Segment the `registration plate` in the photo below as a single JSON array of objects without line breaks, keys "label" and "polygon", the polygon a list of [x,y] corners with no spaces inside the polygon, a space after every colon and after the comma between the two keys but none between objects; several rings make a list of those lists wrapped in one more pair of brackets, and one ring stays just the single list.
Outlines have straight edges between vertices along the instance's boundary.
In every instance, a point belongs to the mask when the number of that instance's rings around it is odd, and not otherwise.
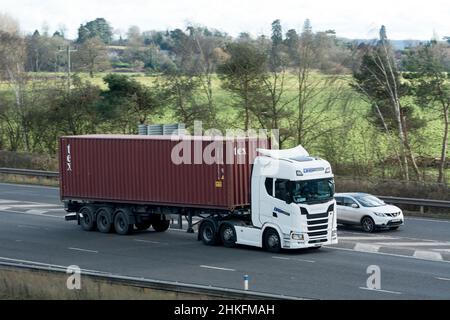
[{"label": "registration plate", "polygon": [[392,220],[390,221],[394,223],[401,222],[401,219],[393,219],[395,220]]}]

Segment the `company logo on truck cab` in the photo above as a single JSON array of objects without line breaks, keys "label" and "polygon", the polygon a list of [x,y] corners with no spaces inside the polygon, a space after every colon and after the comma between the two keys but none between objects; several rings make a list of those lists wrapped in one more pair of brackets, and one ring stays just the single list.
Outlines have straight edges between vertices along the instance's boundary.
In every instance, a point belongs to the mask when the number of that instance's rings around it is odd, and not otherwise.
[{"label": "company logo on truck cab", "polygon": [[319,168],[306,168],[303,170],[305,174],[309,173],[320,172],[318,171],[323,171],[326,169],[322,167]]},{"label": "company logo on truck cab", "polygon": [[67,146],[66,167],[67,166],[66,168],[67,172],[71,172],[72,170],[71,153],[71,146],[69,143]]}]

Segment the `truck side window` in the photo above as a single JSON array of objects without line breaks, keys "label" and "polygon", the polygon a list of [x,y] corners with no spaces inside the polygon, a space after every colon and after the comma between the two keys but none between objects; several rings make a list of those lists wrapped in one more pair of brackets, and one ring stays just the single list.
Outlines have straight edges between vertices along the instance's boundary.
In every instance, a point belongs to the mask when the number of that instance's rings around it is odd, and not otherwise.
[{"label": "truck side window", "polygon": [[277,179],[275,183],[275,198],[285,201],[287,201],[289,197],[288,185],[289,181],[290,180],[278,179]]},{"label": "truck side window", "polygon": [[265,181],[265,186],[267,193],[271,196],[273,196],[273,178],[266,178]]}]

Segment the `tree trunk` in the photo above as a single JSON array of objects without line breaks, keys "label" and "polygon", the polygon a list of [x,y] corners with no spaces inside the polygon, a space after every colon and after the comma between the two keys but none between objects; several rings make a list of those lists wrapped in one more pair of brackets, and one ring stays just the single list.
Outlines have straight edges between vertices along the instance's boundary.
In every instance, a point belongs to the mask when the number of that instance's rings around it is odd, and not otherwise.
[{"label": "tree trunk", "polygon": [[450,126],[449,121],[449,106],[447,106],[444,110],[444,133],[442,145],[441,155],[441,159],[439,168],[438,183],[446,183],[445,178],[446,160],[446,156],[448,144],[449,126]]}]

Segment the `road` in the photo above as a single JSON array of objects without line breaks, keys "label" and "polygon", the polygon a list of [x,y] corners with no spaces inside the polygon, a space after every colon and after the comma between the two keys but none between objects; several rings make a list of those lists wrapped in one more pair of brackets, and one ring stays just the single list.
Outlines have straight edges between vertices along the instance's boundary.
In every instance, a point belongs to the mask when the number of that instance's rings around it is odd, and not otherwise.
[{"label": "road", "polygon": [[[188,234],[183,231],[172,229],[162,234],[151,231],[137,232],[129,236],[82,231],[74,222],[66,222],[63,218],[65,213],[59,201],[59,190],[55,188],[0,184],[0,261],[28,262],[66,266],[77,265],[81,268],[120,275],[239,289],[243,289],[243,275],[250,275],[250,290],[314,299],[450,299],[450,221],[415,218],[407,218],[405,226],[394,232],[379,232],[368,235],[356,228],[339,229],[340,244],[318,250],[307,250],[289,251],[274,255],[259,249],[244,247],[229,249],[222,247],[208,247],[197,241],[196,235]],[[381,290],[370,290],[366,289],[367,268],[372,265],[379,266],[381,271]]]}]

